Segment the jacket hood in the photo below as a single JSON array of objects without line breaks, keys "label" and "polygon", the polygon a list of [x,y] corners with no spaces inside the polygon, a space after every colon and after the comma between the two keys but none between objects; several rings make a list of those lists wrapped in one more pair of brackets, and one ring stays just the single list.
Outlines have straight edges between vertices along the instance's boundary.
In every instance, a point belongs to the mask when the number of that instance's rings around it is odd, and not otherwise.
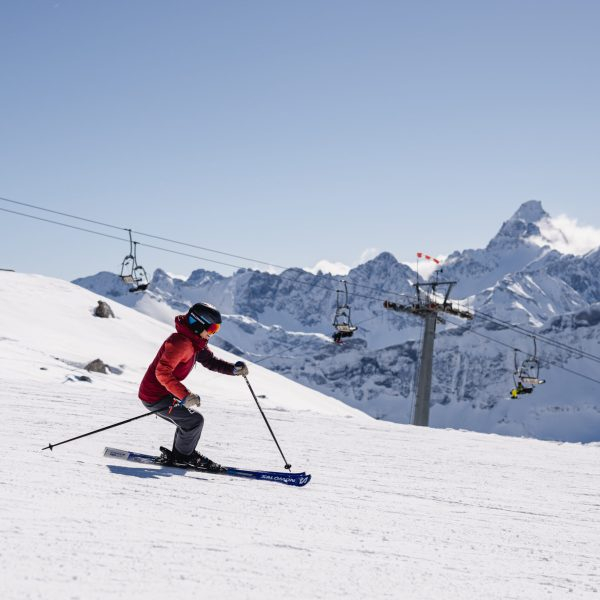
[{"label": "jacket hood", "polygon": [[186,322],[186,314],[175,316],[175,327],[178,333],[188,338],[193,344],[196,351],[204,349],[207,345],[208,341],[202,338],[194,332],[191,329]]}]

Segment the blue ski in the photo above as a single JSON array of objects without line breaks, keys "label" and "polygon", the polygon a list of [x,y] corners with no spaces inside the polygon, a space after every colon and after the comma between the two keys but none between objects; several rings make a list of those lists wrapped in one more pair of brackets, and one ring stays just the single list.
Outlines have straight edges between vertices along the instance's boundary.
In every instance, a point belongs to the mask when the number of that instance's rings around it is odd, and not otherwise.
[{"label": "blue ski", "polygon": [[144,464],[152,464],[167,467],[201,472],[219,475],[226,475],[245,478],[272,481],[294,486],[305,486],[311,479],[311,475],[303,472],[294,473],[271,471],[265,471],[242,469],[234,467],[225,467],[220,471],[210,471],[190,466],[186,467],[168,465],[161,461],[161,457],[140,453],[112,448],[107,447],[104,451],[104,456]]}]

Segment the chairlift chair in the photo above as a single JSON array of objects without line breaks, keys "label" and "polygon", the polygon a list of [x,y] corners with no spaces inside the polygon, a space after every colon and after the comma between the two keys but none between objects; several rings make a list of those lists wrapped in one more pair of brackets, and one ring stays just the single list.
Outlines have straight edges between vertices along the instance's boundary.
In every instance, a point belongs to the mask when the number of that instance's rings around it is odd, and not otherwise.
[{"label": "chairlift chair", "polygon": [[130,229],[128,229],[130,244],[130,253],[123,259],[120,276],[121,280],[128,285],[132,285],[133,287],[128,290],[131,292],[137,292],[146,290],[149,284],[148,278],[145,270],[142,266],[137,264],[137,258],[136,254],[137,242],[134,242],[132,238],[132,233]]},{"label": "chairlift chair", "polygon": [[518,377],[523,384],[536,385],[543,383],[545,381],[539,378],[539,372],[540,368],[539,361],[534,357],[529,357],[522,362],[518,372]]},{"label": "chairlift chair", "polygon": [[[336,290],[336,309],[334,317],[333,325],[336,330],[332,336],[334,341],[337,343],[341,343],[341,339],[347,337],[351,337],[358,328],[351,323],[351,310],[348,301],[348,293],[346,281],[343,281],[344,286],[344,290],[340,289]],[[341,295],[344,294],[344,303],[341,302]]]},{"label": "chairlift chair", "polygon": [[136,287],[128,291],[133,292],[138,292],[145,291],[148,287],[149,283],[147,275],[145,270],[140,264],[134,268],[133,273],[133,277]]},{"label": "chairlift chair", "polygon": [[511,393],[511,397],[515,397],[521,394],[528,393],[532,393],[535,386],[546,382],[539,377],[540,367],[539,361],[537,357],[537,349],[536,338],[532,336],[534,345],[534,353],[526,358],[520,363],[518,358],[519,350],[515,349],[514,359],[515,363],[515,368],[513,376],[515,386]]}]

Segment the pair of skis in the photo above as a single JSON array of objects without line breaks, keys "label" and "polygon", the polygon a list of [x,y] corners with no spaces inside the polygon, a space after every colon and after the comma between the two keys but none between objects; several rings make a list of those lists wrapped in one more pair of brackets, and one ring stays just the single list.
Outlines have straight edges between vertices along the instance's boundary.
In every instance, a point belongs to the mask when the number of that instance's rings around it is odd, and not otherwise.
[{"label": "pair of skis", "polygon": [[173,466],[164,462],[163,457],[106,447],[104,451],[104,456],[137,463],[157,465],[164,467],[174,468],[195,471],[218,475],[225,475],[242,478],[263,480],[281,483],[288,485],[301,487],[306,485],[311,479],[311,475],[304,472],[299,473],[295,473],[241,469],[234,467],[224,467],[219,471],[214,471],[191,466]]}]

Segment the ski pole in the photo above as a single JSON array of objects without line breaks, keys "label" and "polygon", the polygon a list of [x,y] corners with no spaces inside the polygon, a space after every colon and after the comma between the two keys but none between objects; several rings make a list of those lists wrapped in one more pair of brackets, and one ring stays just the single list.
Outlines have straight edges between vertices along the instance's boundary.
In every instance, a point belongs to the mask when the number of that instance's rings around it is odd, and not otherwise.
[{"label": "ski pole", "polygon": [[52,450],[54,447],[92,435],[130,422],[138,419],[143,418],[166,409],[162,408],[153,410],[135,417],[98,429],[54,444],[49,443],[48,446],[43,448],[42,450],[48,449]]},{"label": "ski pole", "polygon": [[285,469],[291,470],[291,465],[287,461],[276,438],[274,433],[263,411],[253,390],[248,380],[246,375],[242,375],[247,384],[254,399],[265,422],[272,436],[283,459],[285,464]]}]

